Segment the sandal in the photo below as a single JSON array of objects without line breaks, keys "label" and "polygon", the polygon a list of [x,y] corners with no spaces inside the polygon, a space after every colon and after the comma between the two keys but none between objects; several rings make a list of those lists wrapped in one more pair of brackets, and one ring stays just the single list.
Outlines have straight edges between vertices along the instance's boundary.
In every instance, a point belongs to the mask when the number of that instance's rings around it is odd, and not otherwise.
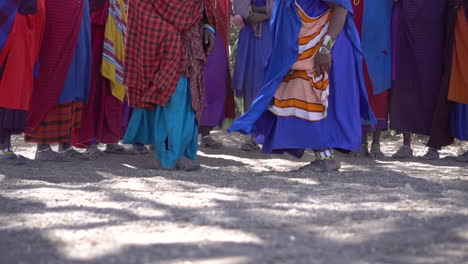
[{"label": "sandal", "polygon": [[396,153],[392,155],[392,158],[395,159],[401,159],[412,158],[413,156],[413,151],[411,147],[404,145],[396,152]]},{"label": "sandal", "polygon": [[151,169],[154,170],[169,170],[164,168],[163,168],[162,164],[160,160],[156,159],[152,164],[152,165]]},{"label": "sandal", "polygon": [[429,148],[427,152],[422,158],[422,159],[427,160],[436,160],[440,159],[440,156],[438,150],[431,148]]},{"label": "sandal", "polygon": [[209,135],[207,136],[202,137],[201,141],[201,145],[206,147],[208,148],[215,149],[219,149],[223,147],[223,144],[215,140]]},{"label": "sandal", "polygon": [[59,154],[63,156],[68,158],[73,161],[74,160],[89,160],[89,157],[86,155],[77,151],[71,147],[60,153]]},{"label": "sandal", "polygon": [[191,160],[186,157],[183,157],[179,159],[176,164],[176,168],[177,170],[188,171],[195,171],[200,169],[201,167],[200,163],[196,161]]},{"label": "sandal", "polygon": [[246,142],[241,145],[241,150],[248,151],[255,151],[260,150],[260,146],[252,139],[250,139],[250,140]]},{"label": "sandal", "polygon": [[365,157],[369,156],[368,144],[367,146],[367,144],[362,144],[361,149],[358,151],[352,152],[352,156],[355,157]]},{"label": "sandal", "polygon": [[468,151],[466,152],[460,156],[455,158],[456,161],[459,162],[464,163],[468,163]]},{"label": "sandal", "polygon": [[131,155],[134,153],[131,151],[129,151],[124,147],[118,144],[107,144],[104,152],[110,154],[127,155]]},{"label": "sandal", "polygon": [[35,156],[35,160],[40,161],[46,161],[65,162],[71,162],[72,160],[71,158],[60,154],[54,151],[53,151],[50,147],[43,150],[40,150],[36,151]]},{"label": "sandal", "polygon": [[90,160],[95,160],[103,156],[104,156],[104,152],[98,149],[97,145],[91,145],[93,146],[89,146],[83,154],[87,156]]},{"label": "sandal", "polygon": [[23,156],[16,154],[9,148],[7,151],[0,155],[0,166],[10,166],[8,165],[14,166],[23,165],[25,164],[27,159]]},{"label": "sandal", "polygon": [[132,145],[132,147],[131,151],[132,155],[145,155],[149,153],[149,151],[147,147],[143,145]]},{"label": "sandal", "polygon": [[340,162],[333,158],[332,159],[324,160],[317,160],[299,169],[299,171],[309,171],[317,173],[323,173],[328,172],[337,171],[341,168],[341,164]]}]

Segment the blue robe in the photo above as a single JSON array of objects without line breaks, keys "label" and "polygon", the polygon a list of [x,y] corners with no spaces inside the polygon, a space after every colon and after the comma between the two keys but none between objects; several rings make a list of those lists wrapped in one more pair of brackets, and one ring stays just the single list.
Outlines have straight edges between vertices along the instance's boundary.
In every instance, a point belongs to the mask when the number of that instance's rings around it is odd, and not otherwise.
[{"label": "blue robe", "polygon": [[[361,129],[362,121],[373,125],[376,121],[368,102],[362,68],[362,55],[359,37],[352,16],[353,12],[351,4],[348,0],[334,0],[328,2],[334,2],[346,8],[349,12],[344,29],[338,37],[334,48],[332,52],[333,58],[330,76],[331,81],[329,102],[328,117],[323,120],[314,122],[307,121],[294,117],[276,117],[268,109],[274,97],[276,91],[298,57],[298,36],[302,23],[297,12],[296,2],[292,0],[280,0],[275,2],[275,8],[271,25],[273,33],[273,49],[268,63],[263,87],[253,104],[248,112],[235,121],[229,131],[236,131],[247,134],[260,134],[265,136],[264,149],[266,153],[287,151],[299,157],[304,149],[340,148],[351,150],[359,150],[361,143]],[[328,8],[322,0],[304,0],[298,2],[309,16],[316,16],[324,12]]]},{"label": "blue robe", "polygon": [[81,24],[81,29],[79,34],[78,41],[73,59],[62,91],[58,100],[59,103],[63,103],[78,100],[87,103],[88,96],[91,83],[92,50],[91,49],[91,24],[89,8],[89,2],[85,0],[85,6],[83,10],[83,16]]},{"label": "blue robe", "polygon": [[0,53],[7,40],[13,24],[18,11],[19,6],[17,2],[18,1],[8,0],[4,0],[0,1]]},{"label": "blue robe", "polygon": [[[262,24],[262,33],[260,37],[256,37],[254,29],[249,23],[239,32],[238,45],[236,60],[232,82],[232,87],[235,91],[237,97],[244,97],[244,108],[245,110],[249,109],[263,85],[265,67],[272,48],[272,33],[269,26],[269,21],[264,21]],[[252,5],[262,6],[266,5],[266,1],[259,0],[252,1]]]},{"label": "blue robe", "polygon": [[373,86],[373,93],[377,95],[391,88],[391,28],[392,6],[392,2],[388,0],[383,1],[381,0],[369,0],[365,2],[364,9],[362,40],[362,47],[369,73]]}]

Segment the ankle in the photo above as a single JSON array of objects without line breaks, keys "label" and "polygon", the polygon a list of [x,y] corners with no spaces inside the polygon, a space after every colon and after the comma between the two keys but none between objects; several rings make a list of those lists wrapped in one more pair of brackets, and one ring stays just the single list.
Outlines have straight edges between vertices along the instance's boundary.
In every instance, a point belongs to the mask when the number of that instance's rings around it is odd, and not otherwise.
[{"label": "ankle", "polygon": [[98,149],[98,145],[96,144],[94,144],[89,146],[88,145],[87,150],[93,150]]},{"label": "ankle", "polygon": [[37,150],[38,152],[41,151],[51,149],[50,145],[48,144],[38,144],[37,146]]},{"label": "ankle", "polygon": [[434,152],[438,153],[439,151],[437,148],[429,147],[428,152]]},{"label": "ankle", "polygon": [[314,153],[317,161],[321,161],[328,160],[335,158],[335,154],[333,150],[334,149],[324,149],[326,150],[316,151]]},{"label": "ankle", "polygon": [[71,144],[67,143],[60,143],[59,146],[59,151],[61,152],[65,152],[71,149],[72,148]]},{"label": "ankle", "polygon": [[13,154],[13,151],[11,147],[3,147],[5,148],[0,148],[0,156],[9,155]]}]

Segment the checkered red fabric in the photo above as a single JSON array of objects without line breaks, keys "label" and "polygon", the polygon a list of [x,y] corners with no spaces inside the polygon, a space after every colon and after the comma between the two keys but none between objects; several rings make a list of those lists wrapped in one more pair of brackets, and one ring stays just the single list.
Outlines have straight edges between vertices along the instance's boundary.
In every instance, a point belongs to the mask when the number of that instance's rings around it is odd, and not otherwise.
[{"label": "checkered red fabric", "polygon": [[38,128],[32,133],[26,132],[25,135],[25,141],[40,144],[69,143],[70,143],[71,134],[73,129],[80,127],[83,103],[79,101],[70,101],[72,102],[59,103],[50,111],[40,124]]},{"label": "checkered red fabric", "polygon": [[[201,74],[199,68],[194,72],[190,63],[194,61],[193,57],[199,56],[200,49],[187,52],[187,48],[193,47],[193,43],[198,43],[202,45],[201,39],[191,39],[184,43],[182,35],[190,35],[201,38],[203,11],[204,7],[209,23],[216,27],[213,0],[158,0],[156,4],[154,0],[130,0],[129,5],[128,23],[124,65],[124,82],[127,87],[129,104],[133,107],[152,109],[157,105],[165,106],[175,91],[179,79],[183,73]],[[195,27],[200,33],[192,34]],[[194,90],[202,91],[204,87],[198,87]],[[197,85],[203,85],[198,79]]]}]

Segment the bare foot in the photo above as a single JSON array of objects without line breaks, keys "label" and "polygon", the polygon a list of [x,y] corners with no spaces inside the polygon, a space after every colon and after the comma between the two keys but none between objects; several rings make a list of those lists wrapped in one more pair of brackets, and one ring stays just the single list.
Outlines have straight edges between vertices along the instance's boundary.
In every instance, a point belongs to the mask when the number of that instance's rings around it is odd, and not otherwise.
[{"label": "bare foot", "polygon": [[401,159],[412,158],[413,156],[413,152],[412,148],[405,145],[403,145],[396,153],[392,155],[392,158],[395,159]]},{"label": "bare foot", "polygon": [[71,147],[59,154],[71,160],[89,160],[89,157],[86,155],[77,151]]},{"label": "bare foot", "polygon": [[208,148],[213,149],[219,149],[223,147],[223,144],[215,140],[210,136],[204,136],[206,137],[202,137],[201,141],[201,145]]}]

